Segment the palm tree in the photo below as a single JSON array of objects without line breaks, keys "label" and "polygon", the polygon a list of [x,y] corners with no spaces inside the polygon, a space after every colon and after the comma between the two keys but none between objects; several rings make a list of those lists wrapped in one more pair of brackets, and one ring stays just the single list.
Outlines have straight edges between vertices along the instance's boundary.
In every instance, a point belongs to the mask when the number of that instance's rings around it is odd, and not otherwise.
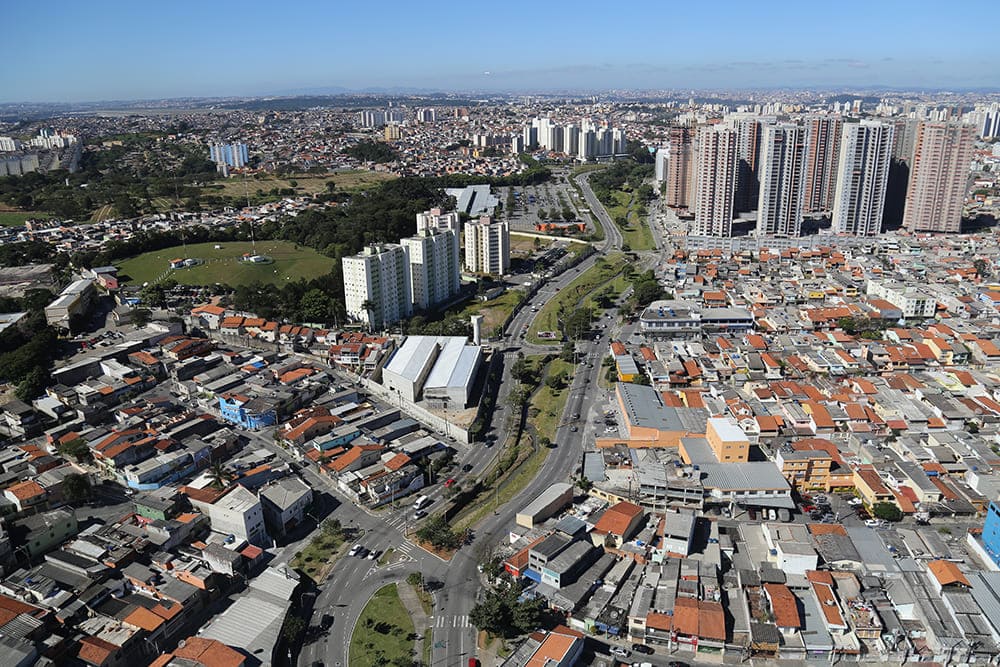
[{"label": "palm tree", "polygon": [[367,299],[360,305],[368,317],[368,323],[369,329],[374,329],[374,321],[373,312],[376,305],[371,301]]},{"label": "palm tree", "polygon": [[226,471],[221,462],[217,462],[212,464],[208,472],[208,475],[211,481],[211,486],[217,489],[221,489],[225,488],[230,480],[230,474]]}]

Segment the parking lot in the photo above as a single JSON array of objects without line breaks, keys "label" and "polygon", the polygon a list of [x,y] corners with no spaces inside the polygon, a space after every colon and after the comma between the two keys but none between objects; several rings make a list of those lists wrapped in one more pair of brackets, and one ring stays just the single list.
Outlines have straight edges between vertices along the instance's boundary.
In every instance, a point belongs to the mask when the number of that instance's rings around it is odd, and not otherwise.
[{"label": "parking lot", "polygon": [[536,225],[549,222],[562,223],[586,223],[586,231],[577,234],[581,236],[595,232],[589,213],[589,210],[569,181],[569,171],[557,171],[549,182],[532,186],[503,187],[497,188],[497,195],[504,207],[503,215],[509,222],[511,229],[517,231],[539,231]]}]

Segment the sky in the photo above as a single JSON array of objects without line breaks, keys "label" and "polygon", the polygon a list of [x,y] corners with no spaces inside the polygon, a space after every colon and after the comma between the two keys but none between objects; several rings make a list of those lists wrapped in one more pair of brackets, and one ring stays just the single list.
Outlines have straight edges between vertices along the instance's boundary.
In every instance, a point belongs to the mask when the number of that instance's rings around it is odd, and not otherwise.
[{"label": "sky", "polygon": [[886,86],[913,89],[1000,88],[1000,66],[987,17],[995,16],[995,1],[854,0],[658,1],[470,0],[375,0],[197,1],[39,0],[3,3],[5,64],[0,70],[0,102],[65,102],[284,94],[338,87],[350,89],[407,88],[446,91],[603,91],[617,89],[718,89]]}]

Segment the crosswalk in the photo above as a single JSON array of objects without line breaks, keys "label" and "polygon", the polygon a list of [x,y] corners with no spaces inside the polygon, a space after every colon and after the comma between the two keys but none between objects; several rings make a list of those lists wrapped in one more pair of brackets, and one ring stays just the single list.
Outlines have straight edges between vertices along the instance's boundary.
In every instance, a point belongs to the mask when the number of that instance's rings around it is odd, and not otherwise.
[{"label": "crosswalk", "polygon": [[473,627],[470,622],[468,615],[462,615],[458,616],[439,616],[434,619],[434,628],[442,629],[447,628],[469,628]]},{"label": "crosswalk", "polygon": [[408,524],[412,530],[413,521],[408,521],[406,516],[401,514],[387,519],[385,524],[403,533],[405,528]]}]

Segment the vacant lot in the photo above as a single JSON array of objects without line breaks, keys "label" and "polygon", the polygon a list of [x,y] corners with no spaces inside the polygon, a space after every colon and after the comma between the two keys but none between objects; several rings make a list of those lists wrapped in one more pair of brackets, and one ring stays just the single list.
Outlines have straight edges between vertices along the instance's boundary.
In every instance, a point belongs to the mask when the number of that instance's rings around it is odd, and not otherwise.
[{"label": "vacant lot", "polygon": [[378,665],[410,664],[413,655],[414,643],[414,624],[399,597],[395,584],[389,584],[378,590],[365,607],[355,626],[350,642],[350,665],[360,667],[374,667]]},{"label": "vacant lot", "polygon": [[[253,245],[248,242],[201,243],[175,247],[147,253],[118,263],[120,271],[135,283],[153,282],[161,277],[173,279],[182,284],[205,285],[219,283],[235,286],[259,281],[263,283],[282,284],[302,278],[308,280],[327,273],[333,268],[334,260],[324,256],[309,248],[284,241],[263,241],[256,244],[257,253],[268,256],[275,261],[268,264],[252,264],[240,261],[244,254],[253,252]],[[163,275],[169,268],[169,261],[175,258],[195,258],[201,260],[202,264],[192,267],[170,271],[167,275]]]},{"label": "vacant lot", "polygon": [[248,190],[251,196],[260,190],[266,193],[275,188],[283,189],[292,188],[299,194],[314,194],[327,190],[327,182],[333,182],[336,190],[350,191],[365,188],[395,178],[394,174],[356,170],[326,174],[305,174],[282,177],[271,175],[248,177],[245,183],[241,175],[215,182],[205,187],[205,194],[214,194],[226,197],[245,197]]}]

